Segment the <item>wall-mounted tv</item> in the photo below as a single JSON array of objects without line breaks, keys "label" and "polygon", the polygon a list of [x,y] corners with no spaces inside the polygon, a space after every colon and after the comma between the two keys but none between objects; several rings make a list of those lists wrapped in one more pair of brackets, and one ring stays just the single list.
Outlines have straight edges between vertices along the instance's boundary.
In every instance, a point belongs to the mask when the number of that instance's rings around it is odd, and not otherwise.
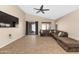
[{"label": "wall-mounted tv", "polygon": [[0,27],[4,27],[2,28],[7,27],[17,27],[15,26],[19,23],[19,19],[16,17],[11,15],[4,12],[0,11]]}]

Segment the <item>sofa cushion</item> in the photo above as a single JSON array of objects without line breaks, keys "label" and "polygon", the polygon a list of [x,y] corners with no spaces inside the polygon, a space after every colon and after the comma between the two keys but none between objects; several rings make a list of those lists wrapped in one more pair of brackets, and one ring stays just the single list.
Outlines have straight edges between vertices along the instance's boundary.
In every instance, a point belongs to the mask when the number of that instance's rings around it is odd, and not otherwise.
[{"label": "sofa cushion", "polygon": [[[61,37],[68,37],[68,33],[66,32],[61,32],[60,38]],[[59,31],[59,33],[60,33],[60,32]]]},{"label": "sofa cushion", "polygon": [[62,32],[59,32],[58,34],[59,38],[62,34]]}]

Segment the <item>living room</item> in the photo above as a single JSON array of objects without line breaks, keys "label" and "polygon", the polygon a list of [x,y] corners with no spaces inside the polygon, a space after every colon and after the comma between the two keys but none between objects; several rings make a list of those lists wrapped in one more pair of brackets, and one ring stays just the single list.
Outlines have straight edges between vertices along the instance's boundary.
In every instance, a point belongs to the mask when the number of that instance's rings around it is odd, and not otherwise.
[{"label": "living room", "polygon": [[[54,44],[51,44],[53,43],[56,41],[51,42],[51,39],[53,40],[52,36],[53,37],[54,36],[54,40],[55,38],[58,44],[57,45],[57,46],[59,45],[59,47],[60,49],[55,52],[55,53],[59,52],[60,53],[65,53],[63,52],[61,51],[63,50],[64,52],[64,49],[66,50],[67,48],[67,51],[71,51],[67,53],[72,53],[70,52],[75,53],[73,52],[78,53],[79,49],[76,49],[78,48],[79,44],[78,41],[79,35],[78,31],[79,33],[78,29],[79,30],[78,25],[79,23],[78,24],[79,19],[78,21],[79,16],[78,18],[79,12],[79,7],[78,5],[74,6],[76,5],[67,5],[69,6],[64,5],[60,6],[62,5],[0,5],[0,9],[1,13],[2,13],[0,17],[4,17],[0,19],[3,19],[4,21],[1,21],[2,22],[0,28],[1,26],[0,31],[0,49],[1,47],[0,51],[4,51],[3,53],[5,53],[5,51],[9,50],[10,50],[11,47],[14,46],[13,41],[14,42],[18,41],[16,40],[23,41],[19,39],[23,39],[23,37],[25,42],[27,39],[27,43],[26,41],[24,45],[23,42],[20,42],[21,43],[16,44],[15,47],[13,47],[14,52],[18,53],[14,50],[17,50],[17,52],[19,48],[21,48],[17,46],[17,45],[21,46],[19,45],[22,43],[22,47],[23,46],[27,44],[28,46],[31,45],[30,49],[29,47],[28,50],[26,49],[23,51],[23,50],[19,50],[20,51],[23,52],[21,51],[25,52],[26,54],[26,50],[28,51],[29,49],[29,52],[27,53],[54,53],[54,51],[55,49],[59,49],[57,48],[56,48],[54,49],[52,46],[55,46],[56,47]],[[62,46],[64,44],[63,42],[61,46],[60,42],[61,43],[59,40],[59,38],[53,35],[56,34],[55,32],[59,32],[57,31],[65,33],[63,36],[66,36],[66,40],[67,38],[71,41],[68,41],[66,44],[68,45],[70,46],[65,46],[65,48],[61,48],[63,47]],[[8,18],[9,17],[13,17],[13,21],[12,19],[11,23],[12,21],[16,23],[13,27],[12,24],[10,27],[2,24],[3,22],[6,23],[7,24],[6,22],[9,22],[7,21],[5,21],[7,16]],[[33,22],[37,22],[38,24],[35,29],[36,29],[36,34],[31,33],[30,31],[33,31],[31,30],[35,28],[33,27],[32,29],[30,26],[30,29],[28,25],[27,27],[27,21],[28,23]],[[41,48],[43,49],[47,48],[45,47],[39,46],[41,45],[41,41],[42,42],[43,42],[42,45],[43,43],[44,45],[42,46],[45,46],[46,42],[45,45],[44,42],[44,41],[49,43],[47,46],[46,44],[48,50],[41,50]],[[37,44],[36,46],[34,42],[37,41],[36,44],[38,41],[38,43],[40,42],[38,49],[37,48],[34,50],[30,50],[32,48],[37,47]],[[69,42],[74,42],[74,44],[72,43],[72,45],[68,44],[67,44]],[[29,40],[30,39],[30,42],[32,40],[34,41],[30,43],[29,42],[28,44]],[[46,8],[46,11],[42,11],[43,9],[45,10]],[[56,35],[58,35],[58,36],[62,33],[60,33]],[[5,16],[4,15],[6,14],[6,17]],[[51,48],[50,50],[50,45],[51,47]],[[15,48],[18,47],[18,49]],[[76,48],[74,48],[74,47],[78,47]],[[8,17],[7,14],[9,15]],[[19,21],[14,21],[17,20]],[[44,40],[46,39],[47,41]],[[71,50],[68,49],[70,48]],[[30,36],[29,34],[30,32]],[[64,38],[63,40],[65,40]],[[40,41],[38,40],[42,40]],[[12,46],[10,46],[11,44]],[[7,51],[6,53],[8,53]],[[31,39],[30,38],[33,38]],[[73,44],[73,47],[72,46]],[[8,47],[10,48],[7,48]],[[25,48],[22,48],[23,49]],[[50,44],[52,45],[49,44],[52,43]]]}]

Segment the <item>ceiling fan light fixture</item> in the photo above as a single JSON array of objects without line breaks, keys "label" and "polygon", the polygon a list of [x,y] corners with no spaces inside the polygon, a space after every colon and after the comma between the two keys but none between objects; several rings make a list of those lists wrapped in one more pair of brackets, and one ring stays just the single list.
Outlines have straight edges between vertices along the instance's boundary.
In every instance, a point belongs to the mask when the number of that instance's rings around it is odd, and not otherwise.
[{"label": "ceiling fan light fixture", "polygon": [[44,9],[44,5],[40,5],[42,6],[38,9],[36,8],[33,9],[38,10],[36,13],[42,12],[41,13],[45,14],[44,10],[45,11],[49,11],[49,9]]}]

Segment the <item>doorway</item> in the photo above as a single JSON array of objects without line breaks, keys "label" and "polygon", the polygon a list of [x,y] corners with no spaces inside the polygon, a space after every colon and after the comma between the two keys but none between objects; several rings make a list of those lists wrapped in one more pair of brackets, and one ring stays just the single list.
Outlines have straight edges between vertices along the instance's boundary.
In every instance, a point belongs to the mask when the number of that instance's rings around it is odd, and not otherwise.
[{"label": "doorway", "polygon": [[33,22],[30,22],[26,21],[26,35],[38,35],[38,22],[37,21]]}]

